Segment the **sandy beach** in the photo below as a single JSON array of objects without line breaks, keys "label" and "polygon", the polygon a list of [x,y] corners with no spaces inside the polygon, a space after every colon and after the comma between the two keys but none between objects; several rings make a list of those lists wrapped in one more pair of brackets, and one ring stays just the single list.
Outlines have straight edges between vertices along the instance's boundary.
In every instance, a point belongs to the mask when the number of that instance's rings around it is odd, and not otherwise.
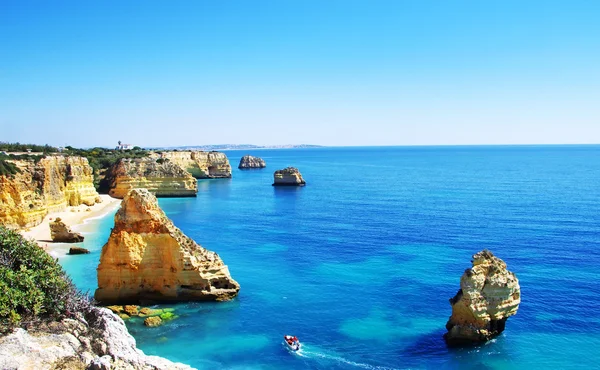
[{"label": "sandy beach", "polygon": [[25,238],[34,240],[42,246],[52,243],[50,232],[49,223],[59,217],[63,220],[63,222],[74,230],[77,230],[77,226],[83,224],[85,220],[100,217],[114,210],[120,205],[121,199],[113,198],[106,194],[100,194],[102,202],[91,206],[82,205],[76,206],[70,206],[64,211],[52,213],[48,214],[44,219],[41,224],[26,230],[22,230],[21,233]]}]

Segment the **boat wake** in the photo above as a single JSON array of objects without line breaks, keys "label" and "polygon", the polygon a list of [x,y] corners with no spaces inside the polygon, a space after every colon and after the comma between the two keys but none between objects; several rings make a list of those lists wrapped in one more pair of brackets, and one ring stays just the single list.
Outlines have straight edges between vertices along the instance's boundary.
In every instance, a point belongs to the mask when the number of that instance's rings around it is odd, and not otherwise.
[{"label": "boat wake", "polygon": [[299,350],[294,353],[297,355],[308,359],[312,358],[316,359],[318,358],[337,362],[341,364],[348,365],[359,368],[373,370],[398,370],[398,369],[389,367],[372,365],[365,363],[361,363],[349,360],[344,358],[340,356],[330,354],[320,351],[305,347],[307,346],[303,343],[303,347]]}]

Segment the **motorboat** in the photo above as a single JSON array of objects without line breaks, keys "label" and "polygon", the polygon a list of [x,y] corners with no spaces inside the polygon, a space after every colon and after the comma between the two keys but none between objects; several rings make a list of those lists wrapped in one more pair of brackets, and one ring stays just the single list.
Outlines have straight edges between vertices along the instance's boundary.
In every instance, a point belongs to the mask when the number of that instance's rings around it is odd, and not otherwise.
[{"label": "motorboat", "polygon": [[300,342],[296,336],[288,335],[284,335],[284,341],[288,348],[293,351],[297,351],[300,350],[301,346]]}]

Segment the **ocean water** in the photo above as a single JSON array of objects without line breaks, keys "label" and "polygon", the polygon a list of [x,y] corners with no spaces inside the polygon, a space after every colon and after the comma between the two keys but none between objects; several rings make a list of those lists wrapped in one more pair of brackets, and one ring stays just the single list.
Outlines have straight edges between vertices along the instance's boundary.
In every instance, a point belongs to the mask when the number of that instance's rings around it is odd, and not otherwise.
[{"label": "ocean water", "polygon": [[[145,328],[139,320],[127,323],[141,350],[205,369],[473,369],[600,368],[600,146],[509,146],[505,147],[429,147],[331,148],[226,152],[234,168],[244,153],[264,157],[268,167],[261,170],[233,170],[233,179],[199,180],[198,198],[160,198],[160,205],[179,228],[206,248],[218,252],[242,287],[238,299],[223,303],[193,303],[173,305],[179,318],[157,328]],[[461,274],[470,264],[471,255],[485,248],[494,251],[520,279],[523,299],[517,315],[508,320],[505,333],[485,345],[464,349],[448,349],[441,338],[451,309],[448,301],[457,291]],[[94,291],[99,252],[109,233],[114,212],[89,224],[85,246],[93,251],[90,255],[60,257],[61,262],[80,289]],[[272,171],[288,166],[298,166],[308,184],[303,188],[272,188]],[[283,334],[298,335],[304,346],[300,353],[289,353],[282,345]]]}]

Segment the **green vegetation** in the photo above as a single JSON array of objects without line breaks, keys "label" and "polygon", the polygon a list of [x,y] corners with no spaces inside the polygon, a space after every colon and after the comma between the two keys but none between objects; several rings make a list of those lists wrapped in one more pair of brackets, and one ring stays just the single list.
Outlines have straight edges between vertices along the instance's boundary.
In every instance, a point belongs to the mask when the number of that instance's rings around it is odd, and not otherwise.
[{"label": "green vegetation", "polygon": [[0,142],[0,151],[13,152],[26,152],[28,149],[34,152],[52,153],[59,152],[58,148],[47,145],[49,144],[44,145],[28,144],[22,144],[18,142],[16,143]]},{"label": "green vegetation", "polygon": [[92,307],[90,298],[77,289],[57,262],[33,242],[25,240],[20,234],[0,225],[0,332],[5,333],[15,327],[24,326],[36,322],[71,317],[77,312],[85,313]]},{"label": "green vegetation", "polygon": [[4,159],[0,159],[0,176],[6,175],[7,176],[12,176],[20,172],[19,168],[13,163],[9,162]]},{"label": "green vegetation", "polygon": [[178,318],[176,317],[178,316],[171,312],[165,312],[159,315],[159,317],[164,321],[168,321]]}]

